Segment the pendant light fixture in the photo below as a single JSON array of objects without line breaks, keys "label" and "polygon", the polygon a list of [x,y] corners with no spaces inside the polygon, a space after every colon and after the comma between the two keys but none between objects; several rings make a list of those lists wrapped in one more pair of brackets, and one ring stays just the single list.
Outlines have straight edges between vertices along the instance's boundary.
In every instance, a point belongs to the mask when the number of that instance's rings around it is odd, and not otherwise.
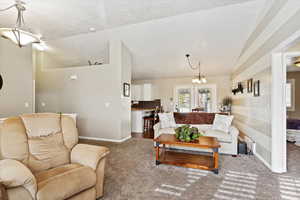
[{"label": "pendant light fixture", "polygon": [[11,28],[0,28],[0,36],[6,39],[8,39],[19,46],[19,47],[23,47],[30,44],[35,43],[40,43],[41,41],[39,36],[32,33],[26,28],[24,20],[23,13],[26,9],[25,7],[25,3],[20,0],[16,0],[15,3],[7,8],[0,10],[1,11],[5,11],[14,8],[16,8],[18,13],[15,27]]},{"label": "pendant light fixture", "polygon": [[190,59],[190,55],[188,54],[186,54],[186,56],[188,63],[189,67],[193,70],[195,70],[199,69],[199,74],[195,76],[192,80],[192,83],[200,84],[207,83],[206,77],[202,74],[201,73],[201,63],[199,60],[198,66],[194,67],[193,66],[191,63]]}]

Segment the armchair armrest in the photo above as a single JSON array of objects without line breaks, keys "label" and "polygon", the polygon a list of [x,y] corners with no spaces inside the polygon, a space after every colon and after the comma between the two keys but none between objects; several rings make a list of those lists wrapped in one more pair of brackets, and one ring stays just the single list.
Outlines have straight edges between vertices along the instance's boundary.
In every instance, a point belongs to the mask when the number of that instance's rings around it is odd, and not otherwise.
[{"label": "armchair armrest", "polygon": [[8,159],[3,159],[5,160],[0,160],[0,182],[7,188],[22,186],[27,190],[29,191],[33,198],[34,200],[37,190],[37,183],[35,178],[31,171],[23,164],[20,162],[16,160]]},{"label": "armchair armrest", "polygon": [[96,170],[98,165],[99,161],[107,155],[109,154],[109,149],[105,147],[101,146],[97,146],[84,144],[78,144],[72,149],[71,154],[71,162],[73,163],[77,163],[81,164],[85,166],[88,166]]}]

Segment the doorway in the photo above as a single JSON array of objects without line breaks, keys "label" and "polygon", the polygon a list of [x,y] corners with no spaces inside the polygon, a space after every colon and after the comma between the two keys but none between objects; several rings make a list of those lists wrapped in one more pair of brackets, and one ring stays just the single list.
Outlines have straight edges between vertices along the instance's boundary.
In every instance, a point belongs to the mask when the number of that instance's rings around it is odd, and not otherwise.
[{"label": "doorway", "polygon": [[[297,81],[292,78],[288,74],[291,68],[291,64],[295,64],[295,58],[300,57],[300,33],[296,33],[297,37],[294,36],[283,42],[281,46],[277,48],[277,52],[274,51],[272,55],[272,172],[282,173],[287,172],[289,167],[289,163],[288,157],[291,150],[291,145],[287,141],[288,137],[290,137],[289,132],[287,135],[289,123],[293,121],[291,119],[292,117],[291,112],[297,107],[297,103],[295,99],[299,92],[297,92],[296,83]],[[298,51],[294,48],[299,48]]]}]

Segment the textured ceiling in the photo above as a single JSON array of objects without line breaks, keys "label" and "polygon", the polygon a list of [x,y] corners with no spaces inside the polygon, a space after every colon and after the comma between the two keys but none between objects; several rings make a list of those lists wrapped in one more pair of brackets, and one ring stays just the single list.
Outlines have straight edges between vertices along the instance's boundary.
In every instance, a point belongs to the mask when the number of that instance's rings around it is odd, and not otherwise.
[{"label": "textured ceiling", "polygon": [[150,22],[137,24],[124,27],[119,30],[122,39],[130,49],[134,56],[133,79],[147,79],[169,77],[182,77],[191,76],[196,73],[188,67],[185,57],[187,53],[191,54],[191,59],[194,65],[200,60],[202,64],[202,70],[206,76],[228,75],[232,73],[233,68],[244,45],[251,32],[255,26],[260,6],[264,3],[261,1],[258,1],[249,3],[229,6],[177,16],[167,18]]},{"label": "textured ceiling", "polygon": [[[100,30],[130,24],[176,15],[233,4],[242,3],[252,0],[22,0],[27,3],[27,10],[25,13],[25,20],[29,27],[36,33],[42,34],[46,40],[55,39],[79,34],[88,32],[91,27]],[[0,26],[13,26],[16,18],[16,10],[11,10],[6,12],[0,13]],[[12,0],[0,0],[0,9],[6,7],[15,2]]]},{"label": "textured ceiling", "polygon": [[[202,71],[208,76],[230,74],[245,43],[250,34],[254,29],[259,15],[267,0],[85,0],[25,0],[28,10],[25,14],[25,21],[34,31],[44,36],[50,48],[45,53],[48,67],[56,67],[80,65],[85,65],[88,59],[97,60],[108,62],[108,42],[110,38],[115,37],[120,38],[132,52],[134,64],[132,75],[133,79],[151,79],[155,78],[192,76],[196,73],[188,68],[184,55],[187,53],[191,54],[192,63],[197,63],[200,59],[202,63]],[[7,26],[14,24],[16,11],[0,13],[0,27]],[[0,8],[10,4],[13,0],[0,0]],[[88,33],[91,27],[95,28],[98,32],[87,34],[82,33]]]}]

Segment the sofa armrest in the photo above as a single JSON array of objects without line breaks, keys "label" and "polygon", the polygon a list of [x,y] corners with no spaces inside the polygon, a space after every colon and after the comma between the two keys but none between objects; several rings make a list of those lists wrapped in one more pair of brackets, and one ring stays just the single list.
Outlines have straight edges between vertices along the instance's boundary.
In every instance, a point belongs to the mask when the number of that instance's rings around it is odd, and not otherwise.
[{"label": "sofa armrest", "polygon": [[22,186],[27,190],[28,190],[33,198],[34,200],[37,190],[37,183],[35,178],[31,171],[23,164],[20,162],[16,160],[8,159],[3,159],[5,160],[0,160],[0,182],[7,188]]},{"label": "sofa armrest", "polygon": [[109,149],[105,147],[101,146],[90,145],[84,144],[78,144],[72,149],[71,154],[71,162],[73,163],[77,163],[81,164],[85,166],[91,167],[92,169],[96,170],[98,165],[99,161],[107,155],[109,154]]},{"label": "sofa armrest", "polygon": [[160,124],[159,122],[157,123],[153,126],[154,132],[154,138],[157,138],[159,136]]},{"label": "sofa armrest", "polygon": [[239,135],[239,131],[235,126],[231,126],[229,130],[229,132],[232,136],[233,141],[234,140],[237,140]]}]

